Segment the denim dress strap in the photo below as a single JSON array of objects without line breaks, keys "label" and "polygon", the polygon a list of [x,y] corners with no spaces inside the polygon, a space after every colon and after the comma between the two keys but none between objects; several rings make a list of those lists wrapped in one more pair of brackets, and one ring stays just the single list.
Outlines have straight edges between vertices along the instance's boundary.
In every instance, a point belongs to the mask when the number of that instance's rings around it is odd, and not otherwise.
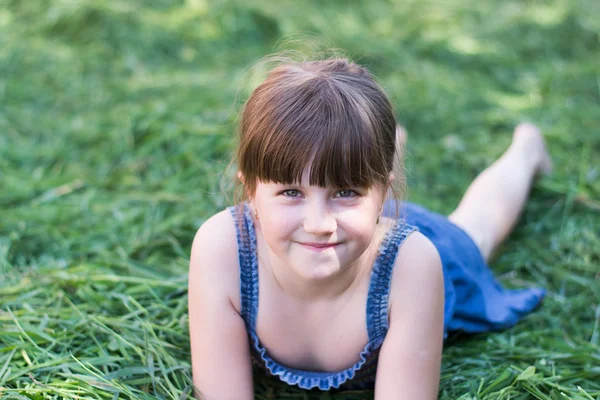
[{"label": "denim dress strap", "polygon": [[389,327],[388,314],[388,303],[392,274],[399,248],[409,234],[418,229],[416,227],[397,221],[388,233],[382,242],[379,249],[379,255],[374,263],[371,275],[367,303],[367,323],[369,342],[382,342]]},{"label": "denim dress strap", "polygon": [[237,234],[238,256],[240,275],[240,291],[241,315],[246,325],[247,330],[254,332],[256,325],[256,319],[258,312],[258,261],[256,255],[256,236],[249,206],[243,202],[243,213],[241,216],[239,206],[228,207],[234,219]]}]

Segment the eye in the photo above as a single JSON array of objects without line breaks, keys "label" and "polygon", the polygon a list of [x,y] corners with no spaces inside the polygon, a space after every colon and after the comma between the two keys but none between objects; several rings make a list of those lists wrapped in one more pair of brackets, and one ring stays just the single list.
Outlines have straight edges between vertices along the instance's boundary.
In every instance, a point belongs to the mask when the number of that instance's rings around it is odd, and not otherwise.
[{"label": "eye", "polygon": [[294,198],[300,197],[300,193],[298,190],[294,189],[288,189],[281,192],[285,197]]},{"label": "eye", "polygon": [[358,196],[358,194],[356,191],[348,189],[344,189],[337,192],[340,198],[352,198]]}]

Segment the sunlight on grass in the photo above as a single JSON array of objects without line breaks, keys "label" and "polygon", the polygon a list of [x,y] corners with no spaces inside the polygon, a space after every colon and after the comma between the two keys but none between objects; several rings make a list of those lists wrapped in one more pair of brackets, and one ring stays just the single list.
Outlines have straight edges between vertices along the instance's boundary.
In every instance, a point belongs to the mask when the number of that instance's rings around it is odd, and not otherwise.
[{"label": "sunlight on grass", "polygon": [[462,53],[469,54],[473,54],[482,53],[484,50],[484,46],[472,37],[464,35],[457,35],[450,39],[450,44],[454,50]]},{"label": "sunlight on grass", "polygon": [[531,16],[532,21],[539,25],[555,25],[561,22],[564,18],[567,12],[568,8],[568,3],[563,1],[551,5],[547,4],[534,3],[531,7],[529,15]]},{"label": "sunlight on grass", "polygon": [[489,91],[487,94],[490,101],[499,105],[499,106],[514,112],[524,112],[541,104],[541,96],[531,93],[527,93],[520,95],[510,94],[499,92]]},{"label": "sunlight on grass", "polygon": [[[443,399],[600,399],[600,168],[600,77],[600,3],[594,0],[528,1],[423,1],[323,2],[217,1],[109,0],[29,2],[10,0],[0,10],[0,314],[0,398],[184,399],[192,396],[187,310],[187,272],[190,247],[197,228],[208,218],[231,203],[232,170],[223,173],[234,147],[236,107],[265,77],[265,65],[248,70],[261,57],[279,48],[307,50],[322,44],[340,48],[369,68],[387,91],[409,135],[407,150],[408,198],[442,213],[453,210],[470,181],[509,145],[514,124],[523,119],[540,124],[555,162],[554,174],[538,182],[520,222],[491,265],[503,284],[512,287],[539,286],[549,291],[541,308],[510,330],[471,337],[451,335],[444,350],[439,397]],[[336,393],[304,392],[256,372],[256,399],[373,399],[373,392]]]}]

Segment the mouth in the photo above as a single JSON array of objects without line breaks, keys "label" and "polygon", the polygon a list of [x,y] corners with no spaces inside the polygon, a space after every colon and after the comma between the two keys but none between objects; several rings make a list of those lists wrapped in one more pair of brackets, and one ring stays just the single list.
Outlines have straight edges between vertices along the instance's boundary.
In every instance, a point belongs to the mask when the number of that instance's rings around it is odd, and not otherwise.
[{"label": "mouth", "polygon": [[324,251],[330,249],[334,249],[339,245],[342,243],[303,243],[299,242],[303,247],[316,252]]}]

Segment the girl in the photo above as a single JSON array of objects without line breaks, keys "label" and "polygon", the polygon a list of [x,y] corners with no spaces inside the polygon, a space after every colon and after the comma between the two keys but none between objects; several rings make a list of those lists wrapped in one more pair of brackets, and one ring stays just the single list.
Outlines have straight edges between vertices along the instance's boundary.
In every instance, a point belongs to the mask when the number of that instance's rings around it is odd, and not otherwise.
[{"label": "girl", "polygon": [[495,280],[485,262],[515,223],[536,174],[549,171],[550,163],[540,131],[530,123],[517,126],[510,149],[471,184],[455,212],[445,217],[399,199],[397,187],[402,183],[402,163],[395,159],[403,134],[396,134],[396,121],[390,101],[367,70],[343,58],[318,61],[282,64],[271,71],[265,81],[255,89],[241,111],[237,156],[238,176],[244,197],[239,203],[211,217],[198,230],[192,247],[189,282],[189,313],[194,385],[200,399],[253,399],[252,362],[287,383],[306,389],[337,390],[375,387],[375,399],[433,399],[437,397],[443,339],[448,331],[480,332],[509,327],[538,306],[544,294],[542,289],[504,290]]}]

